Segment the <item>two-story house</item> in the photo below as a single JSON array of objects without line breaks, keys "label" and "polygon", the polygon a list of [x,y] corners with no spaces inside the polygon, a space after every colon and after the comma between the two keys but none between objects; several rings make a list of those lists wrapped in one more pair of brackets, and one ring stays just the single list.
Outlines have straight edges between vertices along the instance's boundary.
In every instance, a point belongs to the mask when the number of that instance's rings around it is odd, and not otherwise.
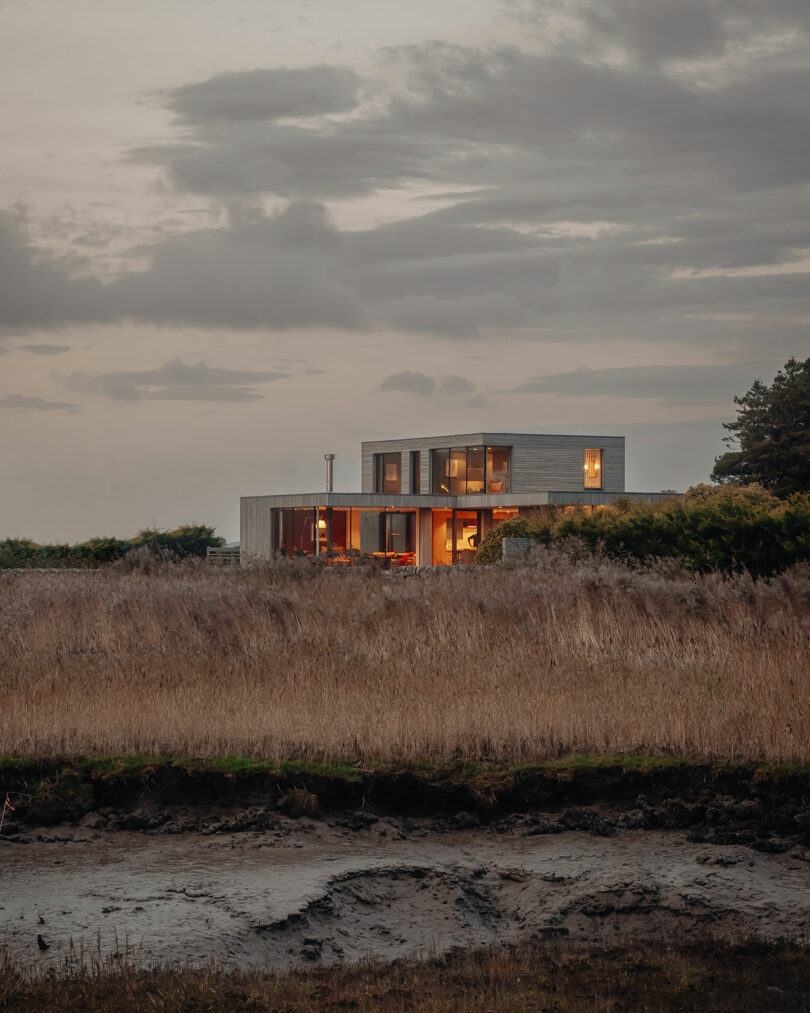
[{"label": "two-story house", "polygon": [[242,559],[267,559],[274,553],[311,556],[325,554],[330,562],[349,563],[365,557],[387,559],[396,564],[439,565],[473,561],[477,545],[487,532],[500,522],[550,505],[591,508],[610,506],[618,496],[651,501],[663,498],[663,493],[625,493],[625,438],[618,436],[531,435],[478,432],[470,434],[362,442],[362,492],[334,493],[328,476],[326,492],[241,497],[240,540]]}]

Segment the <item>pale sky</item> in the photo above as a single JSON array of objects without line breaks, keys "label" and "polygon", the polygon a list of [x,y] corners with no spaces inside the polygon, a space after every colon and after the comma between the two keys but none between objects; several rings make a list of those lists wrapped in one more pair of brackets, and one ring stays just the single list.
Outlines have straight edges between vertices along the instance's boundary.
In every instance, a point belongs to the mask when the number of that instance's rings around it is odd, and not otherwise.
[{"label": "pale sky", "polygon": [[768,382],[789,356],[810,356],[810,113],[810,4],[802,0],[325,0],[0,0],[0,536],[72,541],[202,520],[237,538],[239,495],[322,489],[324,452],[336,452],[336,489],[358,489],[361,439],[485,430],[626,434],[628,489],[652,491],[706,482],[734,401],[758,377]]}]

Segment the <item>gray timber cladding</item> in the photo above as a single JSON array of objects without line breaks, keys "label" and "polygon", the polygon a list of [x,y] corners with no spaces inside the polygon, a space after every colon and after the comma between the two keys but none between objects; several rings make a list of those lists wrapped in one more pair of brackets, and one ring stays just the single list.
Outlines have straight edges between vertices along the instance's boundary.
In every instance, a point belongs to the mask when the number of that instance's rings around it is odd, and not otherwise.
[{"label": "gray timber cladding", "polygon": [[420,450],[421,489],[423,494],[430,492],[430,450],[452,447],[490,445],[512,447],[511,493],[535,492],[548,490],[565,491],[581,491],[584,487],[583,472],[584,450],[597,448],[602,450],[602,492],[623,492],[625,483],[625,438],[618,436],[589,436],[480,433],[367,442],[362,443],[362,492],[372,492],[374,488],[373,455],[379,453],[401,452],[402,456],[402,491],[410,489],[410,450]]},{"label": "gray timber cladding", "polygon": [[240,503],[240,548],[243,558],[269,559],[272,554],[273,548],[272,542],[271,513],[266,501],[267,497],[242,497]]}]

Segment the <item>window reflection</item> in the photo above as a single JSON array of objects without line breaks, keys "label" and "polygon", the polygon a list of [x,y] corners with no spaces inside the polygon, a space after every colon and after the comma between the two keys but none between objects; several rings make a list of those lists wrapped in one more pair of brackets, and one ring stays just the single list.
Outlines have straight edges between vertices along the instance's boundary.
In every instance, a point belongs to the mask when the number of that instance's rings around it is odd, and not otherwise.
[{"label": "window reflection", "polygon": [[511,447],[477,447],[473,446],[431,450],[431,491],[435,494],[446,494],[459,495],[489,493],[504,493],[509,491],[509,482]]}]

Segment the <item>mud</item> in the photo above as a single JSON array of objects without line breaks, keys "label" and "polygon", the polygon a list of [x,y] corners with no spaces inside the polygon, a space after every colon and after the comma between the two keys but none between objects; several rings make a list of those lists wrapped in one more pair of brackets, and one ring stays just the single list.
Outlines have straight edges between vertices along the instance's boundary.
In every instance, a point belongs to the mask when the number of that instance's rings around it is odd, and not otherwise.
[{"label": "mud", "polygon": [[503,768],[463,767],[429,770],[285,770],[260,769],[231,772],[176,762],[147,763],[130,770],[55,763],[0,767],[0,793],[8,791],[17,807],[6,832],[25,842],[36,827],[86,821],[100,829],[166,834],[197,832],[206,834],[281,828],[280,814],[342,818],[361,826],[364,819],[383,817],[428,818],[433,828],[450,832],[477,827],[538,834],[581,830],[601,836],[633,830],[685,829],[696,842],[745,845],[764,852],[787,851],[795,847],[810,848],[810,771],[769,769],[755,766],[679,762],[637,767],[605,762],[596,765],[572,764]]},{"label": "mud", "polygon": [[437,831],[430,821],[358,814],[355,819],[313,820],[278,817],[275,826],[262,830],[211,833],[157,834],[78,827],[39,832],[27,843],[4,840],[0,847],[3,874],[0,901],[0,943],[27,966],[62,967],[95,957],[124,959],[139,965],[217,961],[233,966],[279,969],[300,965],[442,953],[452,949],[530,940],[606,944],[630,940],[747,940],[810,942],[810,853],[797,847],[784,854],[761,853],[744,846],[711,846],[690,840],[683,831],[632,830],[608,836],[580,831],[534,834],[521,827]]}]

